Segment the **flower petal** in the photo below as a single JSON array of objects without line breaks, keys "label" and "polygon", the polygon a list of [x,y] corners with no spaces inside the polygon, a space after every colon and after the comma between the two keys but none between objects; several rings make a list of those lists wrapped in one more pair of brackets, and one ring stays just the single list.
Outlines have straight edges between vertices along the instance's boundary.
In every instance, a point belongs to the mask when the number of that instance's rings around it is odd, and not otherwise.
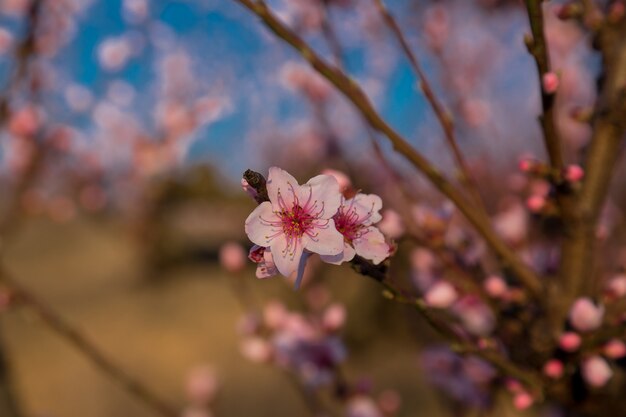
[{"label": "flower petal", "polygon": [[334,255],[320,255],[320,257],[324,262],[336,265],[340,265],[344,262],[348,262],[352,260],[356,253],[355,249],[350,245],[344,241],[344,250],[340,254]]},{"label": "flower petal", "polygon": [[274,262],[272,253],[270,248],[264,248],[265,250],[263,255],[263,259],[259,262],[256,271],[256,278],[263,279],[267,278],[272,277],[278,274],[278,271],[276,267]]},{"label": "flower petal", "polygon": [[249,215],[245,222],[245,231],[250,240],[257,245],[265,247],[269,246],[272,240],[271,236],[275,235],[280,232],[283,232],[281,226],[274,226],[270,223],[280,220],[274,212],[272,208],[272,204],[268,202],[263,202]]},{"label": "flower petal", "polygon": [[[382,216],[379,212],[382,208],[382,200],[379,196],[372,194],[358,194],[353,198],[354,202],[354,209],[359,217],[359,219],[364,219],[361,223],[366,226],[368,226],[377,223],[382,220]],[[350,202],[348,201],[343,205],[349,206]]]},{"label": "flower petal", "polygon": [[271,243],[271,249],[274,262],[276,267],[282,276],[288,277],[297,270],[304,248],[302,243],[302,239],[294,239],[290,242],[283,234],[273,239]]},{"label": "flower petal", "polygon": [[268,178],[266,184],[268,195],[273,207],[274,211],[281,211],[286,208],[291,210],[299,193],[300,187],[296,179],[286,171],[276,167],[270,167]]},{"label": "flower petal", "polygon": [[344,239],[340,232],[336,230],[334,221],[331,219],[327,220],[323,220],[323,226],[317,226],[311,231],[312,235],[306,234],[302,237],[304,247],[309,251],[323,255],[336,255],[341,253],[344,248]]},{"label": "flower petal", "polygon": [[357,254],[362,257],[371,260],[374,264],[378,264],[384,260],[389,256],[389,246],[385,241],[384,236],[376,227],[370,226],[365,229],[361,237],[352,241]]},{"label": "flower petal", "polygon": [[316,217],[322,219],[330,219],[335,215],[341,203],[342,198],[337,180],[332,175],[318,175],[309,180],[306,184],[302,186],[300,200],[304,208]]}]

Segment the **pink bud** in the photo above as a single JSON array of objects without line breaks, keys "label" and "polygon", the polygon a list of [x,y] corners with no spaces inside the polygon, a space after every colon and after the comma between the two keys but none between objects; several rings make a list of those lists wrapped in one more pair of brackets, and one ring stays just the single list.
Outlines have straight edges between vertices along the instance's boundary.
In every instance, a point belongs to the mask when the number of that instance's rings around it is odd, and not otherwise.
[{"label": "pink bud", "polygon": [[487,278],[484,282],[484,287],[486,292],[491,296],[495,298],[502,297],[507,292],[508,288],[507,284],[502,278],[498,276],[492,275]]},{"label": "pink bud", "polygon": [[521,159],[518,164],[518,167],[520,171],[524,172],[528,172],[533,168],[535,164],[529,159]]},{"label": "pink bud", "polygon": [[550,378],[555,379],[559,379],[563,374],[564,370],[564,366],[562,362],[556,359],[552,359],[545,363],[543,369],[543,373]]},{"label": "pink bud", "polygon": [[344,173],[340,171],[331,169],[326,169],[321,172],[325,175],[330,175],[334,177],[337,181],[339,185],[340,191],[343,193],[351,187],[351,182],[348,176]]},{"label": "pink bud", "polygon": [[333,332],[338,330],[343,327],[346,320],[346,310],[344,306],[340,304],[333,304],[327,308],[325,312],[322,320],[324,328],[329,331]]},{"label": "pink bud", "polygon": [[566,332],[561,335],[559,342],[559,346],[565,351],[568,352],[572,352],[577,351],[581,344],[581,336],[574,332]]},{"label": "pink bud", "polygon": [[271,329],[276,329],[280,327],[284,324],[288,317],[288,313],[286,309],[282,303],[275,301],[267,303],[263,311],[263,316],[265,325]]},{"label": "pink bud", "polygon": [[26,106],[12,114],[8,125],[8,129],[11,134],[15,136],[26,137],[33,136],[39,127],[40,123],[40,117],[37,110],[31,106]]},{"label": "pink bud", "polygon": [[566,168],[565,172],[565,176],[564,174],[566,180],[571,183],[575,183],[580,181],[582,180],[584,176],[584,172],[583,168],[577,165],[570,165]]},{"label": "pink bud", "polygon": [[256,198],[258,194],[256,190],[251,186],[249,184],[246,179],[242,178],[241,180],[241,184],[244,191],[254,199],[256,199]]},{"label": "pink bud", "polygon": [[424,297],[425,300],[428,305],[435,308],[448,308],[457,300],[458,294],[455,288],[451,284],[446,281],[438,281],[430,287]]},{"label": "pink bud", "polygon": [[599,356],[592,356],[584,361],[582,365],[582,374],[584,379],[590,386],[598,388],[603,386],[610,380],[613,375],[613,372],[605,359]]},{"label": "pink bud", "polygon": [[225,244],[220,248],[219,255],[219,259],[222,266],[227,272],[231,273],[235,273],[239,272],[244,269],[246,261],[246,254],[244,248],[239,244],[235,242],[230,242]]},{"label": "pink bud", "polygon": [[573,328],[582,332],[586,332],[594,330],[600,327],[602,323],[605,311],[603,306],[596,306],[591,299],[584,297],[575,301],[570,311],[569,320]]},{"label": "pink bud", "polygon": [[618,359],[622,358],[626,356],[626,344],[618,339],[612,339],[604,346],[603,351],[606,356],[612,359]]},{"label": "pink bud", "polygon": [[527,199],[526,204],[528,208],[531,212],[537,213],[541,211],[545,206],[546,204],[546,200],[543,196],[537,195],[533,195]]},{"label": "pink bud", "polygon": [[626,275],[622,274],[614,277],[608,282],[607,288],[614,296],[619,297],[624,297],[626,294]]},{"label": "pink bud", "polygon": [[533,405],[534,401],[533,397],[528,393],[526,392],[521,392],[517,394],[516,394],[513,400],[513,404],[516,409],[519,410],[525,410],[529,408],[529,407]]},{"label": "pink bud", "polygon": [[241,342],[240,349],[241,354],[247,359],[255,363],[267,363],[271,359],[272,355],[272,348],[270,344],[265,340],[259,337],[253,337],[245,339]]},{"label": "pink bud", "polygon": [[392,239],[396,239],[402,236],[405,230],[403,221],[398,213],[391,209],[387,209],[382,212],[383,220],[379,222],[377,226],[384,235]]},{"label": "pink bud", "polygon": [[554,94],[557,90],[560,82],[559,77],[556,73],[552,72],[548,72],[543,75],[542,80],[543,88],[546,93],[550,94]]}]

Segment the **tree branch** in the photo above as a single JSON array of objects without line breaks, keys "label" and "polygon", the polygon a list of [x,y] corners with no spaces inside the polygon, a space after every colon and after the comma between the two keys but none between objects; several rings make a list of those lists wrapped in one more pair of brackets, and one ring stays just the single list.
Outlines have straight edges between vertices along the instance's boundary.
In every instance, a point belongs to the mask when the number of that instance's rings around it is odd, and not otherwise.
[{"label": "tree branch", "polygon": [[451,151],[456,164],[460,172],[461,182],[468,186],[470,194],[475,201],[475,204],[486,214],[486,210],[485,205],[475,180],[470,171],[458,145],[455,133],[453,120],[439,100],[431,86],[427,77],[415,55],[412,51],[401,29],[392,14],[391,14],[382,0],[374,0],[378,10],[386,24],[395,37],[419,80],[421,89],[425,96],[442,128],[447,145]]},{"label": "tree branch", "polygon": [[541,92],[541,97],[543,114],[539,118],[543,132],[544,141],[553,171],[552,179],[559,178],[564,165],[559,134],[555,121],[555,109],[556,95],[546,91],[543,85],[543,76],[551,71],[550,62],[547,43],[544,35],[543,0],[525,0],[532,33],[532,39],[527,39],[527,46],[529,51],[534,58],[538,72],[538,79]]},{"label": "tree branch", "polygon": [[621,21],[613,25],[606,24],[599,30],[597,39],[603,58],[604,72],[602,79],[600,96],[596,105],[594,128],[585,166],[585,178],[577,202],[573,220],[566,229],[566,239],[562,248],[561,279],[564,292],[563,297],[562,315],[566,314],[567,309],[573,300],[587,290],[586,283],[592,281],[593,263],[597,223],[608,193],[615,166],[621,150],[626,132],[626,26]]},{"label": "tree branch", "polygon": [[495,253],[499,256],[503,263],[534,296],[539,297],[542,292],[542,283],[534,271],[522,262],[518,256],[499,238],[481,211],[477,211],[473,204],[430,163],[422,154],[417,151],[398,133],[381,118],[362,89],[342,71],[326,62],[314,52],[312,48],[295,33],[280,21],[269,9],[265,3],[248,0],[232,0],[239,3],[257,15],[267,27],[279,37],[296,49],[316,70],[333,84],[361,113],[372,127],[386,136],[390,141],[396,151],[403,155],[420,171],[428,178],[430,182],[458,208],[475,228]]},{"label": "tree branch", "polygon": [[17,300],[32,310],[41,320],[48,327],[63,338],[83,354],[99,369],[108,376],[125,390],[133,395],[149,407],[157,414],[163,417],[178,417],[179,413],[176,407],[172,406],[152,392],[141,383],[126,373],[107,358],[89,341],[78,331],[66,322],[43,302],[9,275],[7,271],[0,267],[0,280],[10,288]]}]

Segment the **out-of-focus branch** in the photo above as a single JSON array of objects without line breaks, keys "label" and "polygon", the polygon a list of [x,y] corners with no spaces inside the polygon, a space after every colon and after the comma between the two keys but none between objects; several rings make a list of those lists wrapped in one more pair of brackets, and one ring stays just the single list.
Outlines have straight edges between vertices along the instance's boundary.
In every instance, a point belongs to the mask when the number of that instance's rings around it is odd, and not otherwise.
[{"label": "out-of-focus branch", "polygon": [[164,417],[178,417],[179,413],[176,407],[169,404],[151,391],[112,362],[103,354],[82,334],[59,316],[46,304],[17,281],[4,269],[0,266],[0,279],[12,292],[15,299],[33,311],[44,324],[68,342],[75,348],[83,354],[101,371],[107,375],[122,388],[140,400],[158,415]]},{"label": "out-of-focus branch", "polygon": [[28,28],[24,37],[15,48],[15,63],[13,71],[7,82],[6,86],[0,95],[0,128],[4,125],[8,117],[10,100],[13,92],[17,89],[20,84],[22,79],[26,78],[28,71],[28,66],[31,59],[36,54],[36,34],[41,14],[43,4],[43,0],[32,0],[27,16],[29,24]]},{"label": "out-of-focus branch", "polygon": [[396,302],[409,305],[416,309],[432,328],[450,343],[453,350],[458,353],[464,355],[472,355],[482,359],[496,368],[501,374],[518,380],[526,386],[529,391],[540,401],[543,397],[543,384],[540,378],[533,372],[521,368],[501,354],[499,351],[490,348],[485,349],[479,348],[469,341],[462,338],[459,334],[449,327],[448,322],[442,320],[434,314],[424,302],[425,301],[408,296],[394,286],[386,279],[380,279],[379,274],[369,275],[385,287],[385,296],[390,299]]},{"label": "out-of-focus branch", "polygon": [[501,259],[503,263],[533,295],[539,297],[542,292],[542,283],[534,271],[525,264],[521,260],[499,237],[480,210],[470,201],[420,153],[415,149],[379,115],[364,92],[355,82],[339,69],[327,63],[304,41],[273,14],[265,3],[248,0],[234,0],[248,9],[259,17],[266,26],[280,38],[297,50],[310,64],[316,70],[327,79],[357,108],[372,127],[386,136],[392,144],[395,150],[407,158],[418,170],[422,172],[439,191],[454,203],[485,240],[490,247]]},{"label": "out-of-focus branch", "polygon": [[551,71],[547,42],[544,33],[543,0],[525,0],[529,18],[532,34],[532,38],[527,39],[527,46],[529,51],[534,58],[537,67],[539,84],[541,91],[541,97],[543,114],[539,118],[543,132],[544,140],[551,166],[554,170],[553,174],[553,178],[558,178],[564,166],[563,157],[561,147],[561,142],[555,120],[555,113],[556,95],[544,89],[543,76]]},{"label": "out-of-focus branch", "polygon": [[0,416],[7,417],[22,417],[23,415],[18,406],[15,393],[13,389],[14,387],[12,383],[11,371],[6,356],[6,351],[4,341],[0,341]]},{"label": "out-of-focus branch", "polygon": [[384,21],[399,43],[411,66],[419,79],[421,89],[434,112],[443,130],[446,142],[452,153],[456,164],[460,172],[462,182],[468,186],[469,191],[477,206],[486,212],[484,203],[475,180],[462,154],[457,141],[454,128],[454,122],[437,97],[426,75],[409,45],[399,25],[382,0],[374,0],[377,8],[382,16]]},{"label": "out-of-focus branch", "polygon": [[573,299],[586,291],[586,283],[593,280],[592,274],[597,222],[608,193],[613,174],[626,134],[626,25],[622,21],[612,25],[606,24],[597,32],[597,43],[602,54],[604,73],[602,77],[601,89],[595,111],[594,129],[585,166],[585,179],[578,197],[572,222],[566,226],[566,239],[562,251],[561,280],[564,291],[563,298],[563,311],[567,308]]}]

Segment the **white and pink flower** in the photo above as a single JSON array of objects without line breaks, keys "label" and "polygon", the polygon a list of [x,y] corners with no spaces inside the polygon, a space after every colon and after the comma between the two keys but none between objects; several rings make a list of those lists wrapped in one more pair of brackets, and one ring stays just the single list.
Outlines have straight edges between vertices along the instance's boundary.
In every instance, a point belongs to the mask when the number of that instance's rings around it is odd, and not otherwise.
[{"label": "white and pink flower", "polygon": [[343,237],[343,251],[335,255],[321,255],[323,261],[337,265],[352,260],[356,254],[377,264],[388,258],[390,248],[380,230],[373,225],[383,219],[379,212],[382,207],[382,199],[374,194],[358,194],[353,198],[347,200],[343,198],[337,212],[333,218],[336,228]]},{"label": "white and pink flower", "polygon": [[326,256],[335,256],[341,254],[344,249],[343,236],[337,230],[333,219],[341,203],[341,196],[336,179],[329,175],[318,175],[303,185],[299,185],[295,178],[281,168],[271,167],[266,185],[270,202],[262,202],[248,217],[245,222],[245,231],[252,242],[270,250],[277,271],[284,276],[289,276],[297,270],[299,278],[302,274],[305,260],[311,252]]}]

